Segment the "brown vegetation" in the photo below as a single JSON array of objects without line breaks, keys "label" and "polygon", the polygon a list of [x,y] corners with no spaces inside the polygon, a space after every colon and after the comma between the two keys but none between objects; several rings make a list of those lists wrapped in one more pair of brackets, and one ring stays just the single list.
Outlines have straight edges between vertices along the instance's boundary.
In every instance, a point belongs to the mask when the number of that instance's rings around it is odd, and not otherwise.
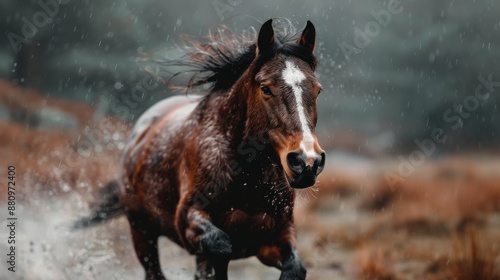
[{"label": "brown vegetation", "polygon": [[443,259],[438,262],[438,266],[442,269],[443,278],[447,279],[466,280],[470,279],[481,280],[496,280],[500,279],[500,240],[489,237],[485,238],[484,234],[479,237],[475,229],[470,229],[467,233],[455,238],[452,248],[446,259]]},{"label": "brown vegetation", "polygon": [[[343,268],[356,274],[361,279],[497,279],[500,268],[500,236],[494,233],[499,231],[498,216],[500,208],[500,163],[494,157],[473,157],[451,158],[439,161],[431,161],[417,168],[415,172],[397,185],[391,186],[384,176],[389,171],[397,172],[392,162],[376,163],[371,172],[360,171],[358,174],[340,169],[334,169],[322,177],[316,200],[303,206],[298,219],[303,228],[310,230],[314,229],[316,237],[309,250],[334,247],[329,256],[341,255],[352,261]],[[355,253],[347,255],[346,250]],[[328,211],[328,216],[321,214]]]}]

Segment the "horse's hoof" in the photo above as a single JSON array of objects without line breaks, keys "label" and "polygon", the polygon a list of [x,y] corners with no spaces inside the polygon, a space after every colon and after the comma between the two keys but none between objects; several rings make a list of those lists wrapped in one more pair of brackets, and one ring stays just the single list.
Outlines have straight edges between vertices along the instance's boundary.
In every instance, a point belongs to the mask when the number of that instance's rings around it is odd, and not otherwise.
[{"label": "horse's hoof", "polygon": [[306,270],[302,265],[298,265],[298,266],[285,270],[283,270],[279,279],[280,280],[305,280],[306,278]]},{"label": "horse's hoof", "polygon": [[282,274],[279,279],[280,280],[305,280],[306,278],[306,273],[298,272],[299,273],[296,272],[292,273],[282,273]]},{"label": "horse's hoof", "polygon": [[226,233],[219,229],[215,229],[211,231],[204,234],[200,241],[202,250],[202,253],[211,256],[226,256],[232,254],[232,247],[229,236]]}]

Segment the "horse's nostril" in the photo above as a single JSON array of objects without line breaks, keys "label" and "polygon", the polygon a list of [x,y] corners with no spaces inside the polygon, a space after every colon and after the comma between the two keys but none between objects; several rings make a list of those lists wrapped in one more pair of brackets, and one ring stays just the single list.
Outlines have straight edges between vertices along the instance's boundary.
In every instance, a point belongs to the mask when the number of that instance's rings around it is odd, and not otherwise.
[{"label": "horse's nostril", "polygon": [[321,173],[325,165],[326,160],[326,156],[325,152],[323,152],[316,158],[315,165],[317,166],[317,170],[316,174],[317,174]]},{"label": "horse's nostril", "polygon": [[301,154],[294,152],[292,152],[287,155],[287,163],[290,169],[294,172],[298,174],[302,173],[302,170],[303,172],[305,166],[305,162]]}]

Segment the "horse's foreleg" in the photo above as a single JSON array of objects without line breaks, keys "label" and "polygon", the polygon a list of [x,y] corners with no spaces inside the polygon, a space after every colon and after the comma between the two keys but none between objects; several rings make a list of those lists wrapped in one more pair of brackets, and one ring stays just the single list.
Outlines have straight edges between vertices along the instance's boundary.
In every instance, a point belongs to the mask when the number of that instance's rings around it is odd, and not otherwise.
[{"label": "horse's foreleg", "polygon": [[282,255],[282,263],[281,274],[279,279],[282,280],[294,279],[297,280],[302,280],[306,278],[306,270],[298,257],[295,249],[290,246],[286,246],[286,247],[281,249]]},{"label": "horse's foreleg", "polygon": [[213,261],[213,264],[215,272],[215,280],[228,280],[228,266],[229,260],[227,259],[219,259]]},{"label": "horse's foreleg", "polygon": [[287,280],[291,279],[300,280],[304,280],[306,277],[306,271],[302,263],[298,257],[296,251],[295,246],[293,241],[281,243],[274,245],[269,245],[261,247],[257,255],[257,256],[261,262],[267,265],[276,267],[281,270],[280,280]]},{"label": "horse's foreleg", "polygon": [[211,262],[206,258],[202,256],[197,256],[196,259],[196,269],[195,280],[211,280],[215,279],[215,274],[213,266]]},{"label": "horse's foreleg", "polygon": [[159,234],[155,233],[158,232],[147,227],[137,219],[133,219],[129,218],[134,247],[138,258],[146,273],[145,280],[166,280],[162,273],[159,260],[158,247],[158,242]]},{"label": "horse's foreleg", "polygon": [[185,221],[178,221],[178,229],[181,234],[185,234],[185,239],[189,246],[191,252],[197,255],[217,258],[226,257],[232,253],[231,245],[229,236],[223,231],[214,225],[211,221],[207,213],[198,209],[192,208],[188,210]]}]

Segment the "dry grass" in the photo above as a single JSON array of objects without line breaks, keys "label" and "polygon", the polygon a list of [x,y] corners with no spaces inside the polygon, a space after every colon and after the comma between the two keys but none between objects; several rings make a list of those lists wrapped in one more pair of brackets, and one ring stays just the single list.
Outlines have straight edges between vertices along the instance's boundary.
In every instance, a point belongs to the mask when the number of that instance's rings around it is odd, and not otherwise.
[{"label": "dry grass", "polygon": [[473,162],[454,159],[430,164],[419,171],[394,188],[383,178],[379,179],[377,184],[368,189],[361,206],[366,209],[370,209],[374,211],[380,211],[386,209],[387,218],[395,228],[406,229],[412,233],[447,234],[455,230],[462,230],[469,224],[481,225],[481,216],[486,213],[496,212],[500,211],[500,174],[494,173],[483,173],[479,165]]},{"label": "dry grass", "polygon": [[456,237],[451,251],[446,260],[442,260],[440,266],[443,271],[443,279],[466,280],[472,279],[479,280],[496,280],[500,279],[500,240],[489,238],[486,235],[478,236],[476,230],[468,230],[467,233]]},{"label": "dry grass", "polygon": [[[429,162],[421,166],[407,179],[393,187],[385,180],[384,175],[388,170],[394,171],[394,165],[390,163],[378,164],[374,172],[363,172],[363,176],[344,175],[342,170],[334,170],[322,175],[333,179],[323,179],[318,200],[310,205],[307,221],[308,227],[316,230],[313,246],[324,248],[331,246],[340,246],[336,254],[341,254],[346,250],[356,253],[351,259],[351,266],[359,279],[475,279],[498,279],[499,261],[499,237],[491,237],[490,231],[498,232],[497,216],[500,209],[500,165],[498,160],[488,160],[473,158],[452,158],[441,161]],[[325,216],[319,220],[312,217],[330,210],[330,223]],[[354,219],[339,223],[346,215]],[[472,227],[477,230],[471,235],[467,229]]]},{"label": "dry grass", "polygon": [[381,248],[363,248],[358,251],[356,266],[359,268],[358,275],[360,279],[369,280],[392,280],[396,279],[394,275],[393,269],[391,267],[390,262],[391,262],[388,256],[388,252],[386,252]]}]

